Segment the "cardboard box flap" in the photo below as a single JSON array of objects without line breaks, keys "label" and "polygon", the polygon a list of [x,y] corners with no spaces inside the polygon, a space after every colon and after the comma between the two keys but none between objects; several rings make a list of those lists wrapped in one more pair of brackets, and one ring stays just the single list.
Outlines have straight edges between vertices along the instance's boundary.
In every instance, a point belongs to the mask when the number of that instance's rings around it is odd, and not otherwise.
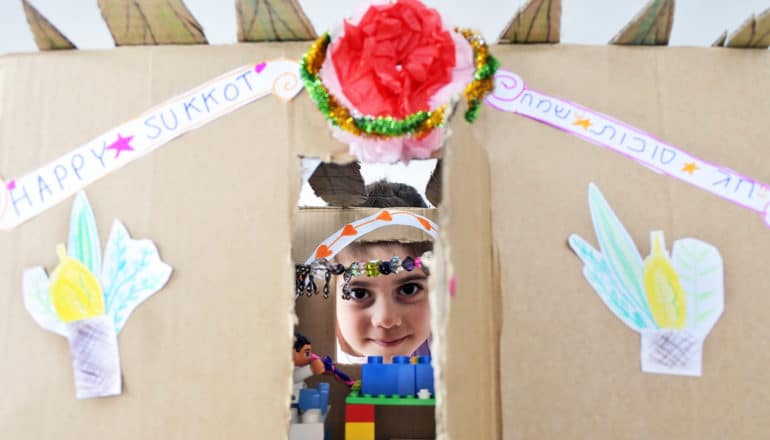
[{"label": "cardboard box flap", "polygon": [[[760,256],[770,253],[770,233],[758,214],[666,175],[658,174],[609,149],[601,148],[537,122],[504,112],[486,112],[478,129],[486,133],[491,167],[493,242],[500,261],[499,279],[502,292],[500,381],[503,434],[504,438],[679,438],[756,437],[767,431],[767,398],[755,386],[770,381],[765,367],[770,359],[759,348],[770,335],[763,325],[768,305],[761,289],[770,282]],[[499,48],[497,52],[504,66],[514,66],[530,87],[575,102],[640,128],[699,157],[765,182],[770,181],[765,144],[770,131],[759,115],[770,112],[770,86],[767,54],[688,48],[650,49],[563,46],[547,48]],[[588,184],[595,181],[633,238],[643,258],[650,253],[649,231],[664,230],[669,248],[674,240],[692,236],[717,246],[725,264],[725,311],[704,343],[702,378],[647,374],[640,371],[640,338],[605,306],[583,276],[583,264],[567,246],[567,236],[576,233],[598,248],[588,204]]]},{"label": "cardboard box flap", "polygon": [[[66,339],[40,329],[24,308],[20,277],[25,268],[42,265],[50,272],[56,264],[55,245],[66,242],[71,202],[61,204],[0,237],[0,308],[5,311],[1,331],[0,420],[4,437],[78,439],[100,437],[119,439],[152,438],[185,439],[283,437],[287,431],[288,417],[293,272],[289,260],[291,231],[287,171],[292,166],[284,105],[269,96],[174,141],[87,187],[103,245],[113,219],[121,219],[134,238],[149,238],[157,244],[162,258],[175,269],[168,285],[136,310],[119,336],[124,393],[116,398],[76,401],[73,387],[72,366]],[[0,58],[2,100],[0,124],[0,170],[11,176],[33,169],[165,99],[237,66],[285,54],[285,45],[244,45],[228,47],[137,47],[105,52],[76,52]]]}]

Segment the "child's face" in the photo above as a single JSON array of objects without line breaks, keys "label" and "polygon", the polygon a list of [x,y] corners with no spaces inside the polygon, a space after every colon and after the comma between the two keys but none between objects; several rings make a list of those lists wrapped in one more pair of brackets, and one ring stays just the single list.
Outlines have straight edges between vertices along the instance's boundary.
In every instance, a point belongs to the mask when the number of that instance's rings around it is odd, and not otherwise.
[{"label": "child's face", "polygon": [[[388,361],[395,355],[411,355],[430,335],[430,315],[428,297],[428,279],[423,270],[417,268],[410,272],[369,277],[363,274],[351,279],[350,284],[352,298],[348,300],[341,299],[343,282],[341,276],[337,283],[336,307],[338,327],[343,350],[351,354],[360,356],[381,355]],[[345,250],[338,255],[337,260],[346,266],[354,261],[363,262],[374,260],[389,260],[394,256],[415,258],[407,246],[395,243],[391,245],[370,245],[350,251]]]}]

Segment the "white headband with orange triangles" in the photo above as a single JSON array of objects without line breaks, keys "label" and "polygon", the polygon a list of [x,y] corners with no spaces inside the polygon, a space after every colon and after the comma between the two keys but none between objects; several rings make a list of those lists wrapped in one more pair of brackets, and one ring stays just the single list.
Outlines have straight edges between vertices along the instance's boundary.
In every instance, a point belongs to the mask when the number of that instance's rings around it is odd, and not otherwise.
[{"label": "white headband with orange triangles", "polygon": [[427,234],[433,239],[437,239],[438,229],[436,224],[429,219],[414,212],[390,209],[385,209],[375,214],[345,225],[322,242],[307,259],[305,264],[310,264],[314,261],[323,258],[329,260],[351,243],[365,235],[382,227],[391,226],[405,226],[415,228]]}]

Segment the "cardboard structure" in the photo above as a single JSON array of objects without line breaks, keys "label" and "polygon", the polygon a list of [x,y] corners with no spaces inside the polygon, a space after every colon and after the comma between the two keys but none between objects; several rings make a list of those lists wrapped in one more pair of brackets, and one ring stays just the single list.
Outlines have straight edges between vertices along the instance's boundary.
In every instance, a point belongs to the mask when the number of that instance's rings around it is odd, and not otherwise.
[{"label": "cardboard structure", "polygon": [[[770,231],[756,214],[672,178],[655,173],[622,156],[520,116],[485,108],[479,121],[471,127],[457,117],[445,156],[443,204],[432,216],[441,226],[432,290],[438,395],[437,432],[454,439],[537,438],[759,438],[770,432],[770,368],[767,286],[770,282],[765,260],[770,256]],[[3,438],[136,439],[284,438],[288,425],[294,297],[292,264],[310,248],[292,250],[292,237],[333,232],[348,213],[338,210],[295,213],[301,155],[345,160],[344,148],[329,137],[325,122],[304,93],[288,104],[266,97],[186,135],[86,188],[100,226],[120,217],[136,237],[151,237],[175,272],[166,288],[142,306],[120,337],[124,391],[120,397],[75,401],[68,346],[54,335],[41,331],[24,310],[20,276],[26,266],[55,266],[54,246],[66,238],[69,204],[63,203],[0,237],[0,433]],[[616,117],[703,158],[769,183],[770,57],[767,52],[718,49],[561,46],[497,46],[492,49],[505,68],[518,72],[532,87]],[[208,47],[137,47],[103,51],[4,56],[0,60],[0,169],[5,176],[20,175],[165,100],[234,67],[282,56],[297,60],[306,43]],[[726,310],[704,346],[704,376],[696,378],[643,374],[639,368],[638,337],[608,312],[581,274],[582,265],[565,243],[570,233],[593,237],[586,195],[589,182],[598,183],[646,256],[649,230],[662,228],[671,239],[693,235],[718,247],[725,262]],[[446,293],[450,272],[457,275],[457,296],[450,300]]]}]

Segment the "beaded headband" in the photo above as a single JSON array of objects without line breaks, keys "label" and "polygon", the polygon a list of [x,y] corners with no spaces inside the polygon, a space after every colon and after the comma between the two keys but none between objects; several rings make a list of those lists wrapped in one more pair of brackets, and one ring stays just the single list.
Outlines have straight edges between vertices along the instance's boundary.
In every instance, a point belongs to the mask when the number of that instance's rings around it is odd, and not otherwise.
[{"label": "beaded headband", "polygon": [[429,268],[433,253],[429,251],[420,256],[413,258],[409,256],[403,258],[395,256],[388,260],[372,260],[365,262],[354,262],[347,266],[337,263],[332,263],[324,258],[317,260],[310,264],[295,265],[296,279],[296,298],[304,294],[311,296],[318,293],[318,287],[314,278],[323,277],[325,282],[322,290],[324,298],[328,298],[331,275],[342,275],[344,282],[342,290],[342,299],[347,300],[351,299],[351,289],[349,285],[353,277],[362,276],[372,277],[410,272],[416,269],[421,269],[427,275],[431,274]]},{"label": "beaded headband", "polygon": [[427,234],[435,240],[438,234],[438,227],[433,221],[416,213],[398,210],[383,210],[375,214],[345,225],[322,242],[303,264],[299,264],[295,266],[296,284],[296,297],[302,296],[306,292],[308,296],[319,291],[315,279],[318,275],[325,279],[323,290],[325,299],[329,293],[329,283],[332,275],[342,275],[345,282],[343,289],[343,299],[350,299],[349,281],[352,277],[361,275],[374,276],[396,274],[404,270],[411,271],[420,267],[427,275],[429,263],[432,255],[429,251],[421,256],[401,258],[397,256],[385,261],[377,260],[366,262],[355,262],[347,267],[341,264],[333,264],[329,261],[351,243],[376,230],[388,226],[405,226],[417,229]]}]

